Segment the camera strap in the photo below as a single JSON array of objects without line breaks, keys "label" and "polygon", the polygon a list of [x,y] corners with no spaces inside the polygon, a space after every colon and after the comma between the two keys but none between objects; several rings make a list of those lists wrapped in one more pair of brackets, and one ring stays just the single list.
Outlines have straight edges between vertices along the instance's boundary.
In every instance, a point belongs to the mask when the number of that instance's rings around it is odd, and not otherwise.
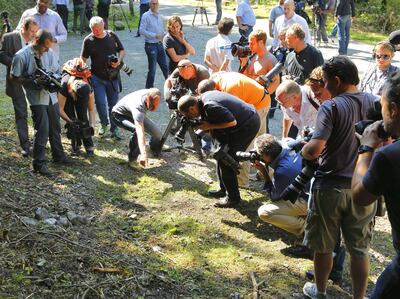
[{"label": "camera strap", "polygon": [[319,108],[319,104],[314,101],[311,97],[307,95],[307,98],[308,100],[315,109],[318,110]]},{"label": "camera strap", "polygon": [[251,55],[247,57],[246,63],[242,66],[239,66],[239,70],[238,71],[239,73],[243,73],[249,66],[252,58],[255,57],[256,53],[255,53],[251,54]]}]

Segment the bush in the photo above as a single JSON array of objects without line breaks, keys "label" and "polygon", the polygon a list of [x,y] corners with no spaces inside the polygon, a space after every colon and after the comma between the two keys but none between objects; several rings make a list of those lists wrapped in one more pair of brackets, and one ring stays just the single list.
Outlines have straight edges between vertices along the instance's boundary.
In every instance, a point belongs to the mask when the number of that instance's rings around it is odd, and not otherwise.
[{"label": "bush", "polygon": [[362,28],[366,31],[378,32],[383,33],[389,33],[394,30],[400,28],[400,18],[397,17],[400,15],[400,5],[398,4],[398,0],[387,0],[386,2],[381,0],[371,0],[367,1],[363,0],[364,1],[359,1],[356,5],[356,11],[358,12],[357,21]]},{"label": "bush", "polygon": [[[17,26],[21,16],[24,10],[35,6],[36,1],[32,0],[0,0],[0,3],[1,11],[8,11],[9,15],[10,22],[13,29]],[[2,19],[1,22],[2,24]]]}]

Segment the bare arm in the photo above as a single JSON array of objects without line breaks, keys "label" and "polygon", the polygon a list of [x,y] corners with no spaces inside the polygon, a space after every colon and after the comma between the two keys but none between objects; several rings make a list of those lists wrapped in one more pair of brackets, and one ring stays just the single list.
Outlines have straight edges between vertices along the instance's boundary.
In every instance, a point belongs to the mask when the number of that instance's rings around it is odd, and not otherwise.
[{"label": "bare arm", "polygon": [[168,48],[166,50],[169,56],[173,61],[177,63],[178,62],[189,57],[189,55],[188,53],[181,55],[176,54],[176,52],[174,48]]},{"label": "bare arm", "polygon": [[233,121],[217,124],[211,124],[207,122],[202,122],[199,126],[195,127],[204,131],[215,129],[223,129],[232,127],[236,125],[238,121],[234,120]]},{"label": "bare arm", "polygon": [[326,140],[316,139],[312,139],[307,143],[306,143],[302,150],[302,155],[304,159],[309,160],[314,160],[318,158],[322,152],[325,146],[326,142]]},{"label": "bare arm", "polygon": [[219,69],[216,65],[211,62],[210,58],[211,58],[210,56],[206,56],[204,59],[204,63],[211,69],[215,72],[217,72]]},{"label": "bare arm", "polygon": [[366,206],[374,202],[377,198],[377,196],[370,193],[363,185],[362,180],[365,175],[367,171],[373,156],[373,152],[367,152],[359,155],[357,162],[355,169],[352,180],[352,198],[356,204]]},{"label": "bare arm", "polygon": [[89,118],[89,125],[94,128],[95,127],[96,113],[94,107],[95,107],[95,103],[94,92],[91,92],[89,96],[88,106]]},{"label": "bare arm", "polygon": [[226,71],[230,61],[229,58],[228,60],[226,55],[223,62],[223,63],[219,69],[218,71]]},{"label": "bare arm", "polygon": [[61,118],[68,123],[71,123],[72,121],[64,111],[65,105],[67,98],[60,93],[58,93],[58,101],[59,105],[60,113]]},{"label": "bare arm", "polygon": [[289,130],[293,122],[291,119],[283,118],[282,125],[282,138],[284,138],[288,137]]},{"label": "bare arm", "polygon": [[269,35],[272,39],[273,37],[273,22],[271,21],[269,21]]}]

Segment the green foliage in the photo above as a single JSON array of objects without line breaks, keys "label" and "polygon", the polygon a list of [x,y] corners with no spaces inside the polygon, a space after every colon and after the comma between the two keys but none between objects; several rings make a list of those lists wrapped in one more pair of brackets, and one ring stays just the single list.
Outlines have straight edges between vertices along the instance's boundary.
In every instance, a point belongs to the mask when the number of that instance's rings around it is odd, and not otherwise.
[{"label": "green foliage", "polygon": [[36,1],[32,0],[12,0],[14,1],[6,0],[0,0],[0,11],[8,11],[11,24],[14,29],[17,26],[18,22],[23,11],[26,9],[34,6]]},{"label": "green foliage", "polygon": [[357,4],[357,8],[356,9],[358,12],[357,20],[359,27],[368,32],[368,31],[384,33],[389,33],[394,30],[398,29],[400,26],[400,20],[398,17],[400,14],[400,8],[398,0],[387,0],[385,5],[385,2],[381,0],[371,0],[367,1],[363,1]]}]

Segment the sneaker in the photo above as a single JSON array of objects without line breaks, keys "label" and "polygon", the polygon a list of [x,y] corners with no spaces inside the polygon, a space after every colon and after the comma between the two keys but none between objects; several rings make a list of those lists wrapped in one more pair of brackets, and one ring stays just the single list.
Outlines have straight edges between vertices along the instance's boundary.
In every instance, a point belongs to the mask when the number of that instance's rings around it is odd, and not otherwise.
[{"label": "sneaker", "polygon": [[102,136],[103,135],[105,134],[107,129],[107,125],[101,124],[101,127],[99,129],[98,134]]},{"label": "sneaker", "polygon": [[115,128],[113,132],[112,133],[112,137],[118,140],[121,140],[122,138],[121,132],[119,128]]},{"label": "sneaker", "polygon": [[317,288],[315,283],[307,282],[306,282],[303,288],[303,294],[309,298],[316,299],[323,299],[328,298],[326,292],[325,294],[321,293],[318,292]]}]

